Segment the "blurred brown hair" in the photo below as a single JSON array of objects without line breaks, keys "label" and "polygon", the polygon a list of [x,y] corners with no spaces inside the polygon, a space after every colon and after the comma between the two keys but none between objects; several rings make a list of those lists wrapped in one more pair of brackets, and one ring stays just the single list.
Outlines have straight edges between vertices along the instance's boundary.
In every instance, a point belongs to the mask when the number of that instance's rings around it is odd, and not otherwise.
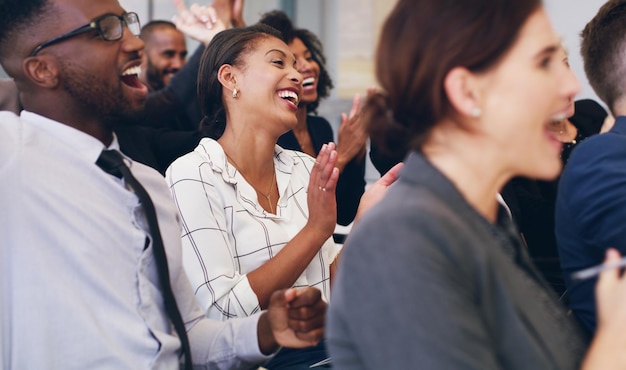
[{"label": "blurred brown hair", "polygon": [[453,111],[444,89],[444,79],[451,69],[462,66],[474,72],[486,71],[497,63],[514,43],[521,28],[529,16],[541,6],[541,0],[514,1],[510,0],[399,0],[385,22],[383,27],[376,54],[376,75],[383,91],[372,95],[366,103],[364,110],[365,118],[372,139],[385,154],[398,158],[403,157],[409,149],[418,149],[434,125]]}]

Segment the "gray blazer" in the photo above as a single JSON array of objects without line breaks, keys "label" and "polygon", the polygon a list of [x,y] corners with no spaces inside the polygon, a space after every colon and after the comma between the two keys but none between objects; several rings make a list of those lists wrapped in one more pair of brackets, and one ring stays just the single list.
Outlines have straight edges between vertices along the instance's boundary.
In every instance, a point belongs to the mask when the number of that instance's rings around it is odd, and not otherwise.
[{"label": "gray blazer", "polygon": [[419,154],[413,153],[407,160],[397,184],[390,189],[385,199],[365,216],[349,235],[333,286],[327,333],[329,348],[335,369],[573,369],[580,364],[586,345],[579,330],[533,266],[510,219],[502,210],[498,224],[491,224],[468,204],[452,183]]}]

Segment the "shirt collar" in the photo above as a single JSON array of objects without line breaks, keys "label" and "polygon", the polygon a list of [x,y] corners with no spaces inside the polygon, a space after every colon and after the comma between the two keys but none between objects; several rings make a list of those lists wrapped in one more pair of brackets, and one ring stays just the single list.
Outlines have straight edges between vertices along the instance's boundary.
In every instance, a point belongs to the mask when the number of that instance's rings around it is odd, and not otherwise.
[{"label": "shirt collar", "polygon": [[[228,163],[228,160],[222,147],[216,140],[209,138],[203,138],[196,149],[207,161],[214,172],[221,174],[225,182],[233,184],[237,184],[237,178],[235,174],[238,172],[236,168]],[[274,154],[274,162],[279,175],[281,173],[291,174],[293,171],[293,166],[297,164],[296,160],[289,155],[284,149],[277,145],[275,145]]]},{"label": "shirt collar", "polygon": [[109,147],[105,148],[104,144],[94,137],[81,131],[62,123],[32,112],[24,110],[20,113],[20,118],[37,128],[40,132],[44,132],[60,142],[72,147],[76,154],[83,157],[91,162],[95,163],[103,149],[111,149],[120,150],[119,143],[114,133],[113,140]]},{"label": "shirt collar", "polygon": [[617,133],[622,134],[626,133],[626,116],[617,116],[615,122],[613,126],[609,132]]}]

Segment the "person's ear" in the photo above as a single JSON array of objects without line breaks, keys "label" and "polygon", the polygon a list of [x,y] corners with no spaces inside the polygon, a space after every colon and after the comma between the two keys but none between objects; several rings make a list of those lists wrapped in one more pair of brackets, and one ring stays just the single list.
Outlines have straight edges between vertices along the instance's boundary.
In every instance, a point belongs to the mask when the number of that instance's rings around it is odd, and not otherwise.
[{"label": "person's ear", "polygon": [[479,88],[477,78],[474,74],[464,67],[456,67],[449,71],[444,80],[444,89],[452,107],[460,114],[478,119],[482,113],[479,98]]},{"label": "person's ear", "polygon": [[23,61],[23,71],[27,78],[37,85],[46,88],[55,88],[59,83],[59,68],[58,63],[55,58],[49,55],[36,56],[28,57]]},{"label": "person's ear", "polygon": [[218,80],[222,85],[224,90],[230,94],[237,88],[237,80],[235,68],[231,65],[227,64],[223,64],[218,70],[217,76]]}]

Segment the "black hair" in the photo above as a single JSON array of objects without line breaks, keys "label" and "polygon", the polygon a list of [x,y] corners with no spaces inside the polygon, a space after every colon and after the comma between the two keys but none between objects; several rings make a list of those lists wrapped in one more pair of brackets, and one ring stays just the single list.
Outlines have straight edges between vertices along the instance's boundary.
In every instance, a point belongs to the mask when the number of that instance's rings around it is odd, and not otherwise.
[{"label": "black hair", "polygon": [[15,37],[27,32],[29,28],[42,22],[53,5],[49,0],[0,0],[0,62],[3,62],[10,54],[16,41]]},{"label": "black hair", "polygon": [[222,98],[223,88],[218,78],[218,72],[221,66],[227,64],[234,66],[243,66],[243,56],[252,52],[255,48],[258,41],[269,37],[275,37],[282,40],[282,35],[274,28],[261,24],[257,24],[249,27],[227,29],[217,34],[205,49],[201,58],[198,77],[198,98],[204,117],[199,127],[205,136],[217,139],[223,134],[226,123],[226,110]]},{"label": "black hair", "polygon": [[331,78],[326,66],[326,59],[324,55],[322,43],[315,34],[306,29],[294,28],[293,24],[287,15],[281,11],[276,10],[263,14],[258,23],[264,24],[272,27],[280,31],[283,36],[284,41],[288,44],[292,42],[296,38],[300,39],[311,54],[311,56],[318,65],[320,69],[320,73],[318,77],[317,91],[318,99],[312,102],[307,105],[307,112],[315,112],[319,105],[320,100],[329,96],[331,90],[334,86]]},{"label": "black hair", "polygon": [[165,20],[154,20],[149,22],[142,26],[141,31],[139,36],[142,40],[146,41],[146,40],[154,31],[159,29],[170,28],[176,30],[178,30],[176,26],[173,22]]}]

